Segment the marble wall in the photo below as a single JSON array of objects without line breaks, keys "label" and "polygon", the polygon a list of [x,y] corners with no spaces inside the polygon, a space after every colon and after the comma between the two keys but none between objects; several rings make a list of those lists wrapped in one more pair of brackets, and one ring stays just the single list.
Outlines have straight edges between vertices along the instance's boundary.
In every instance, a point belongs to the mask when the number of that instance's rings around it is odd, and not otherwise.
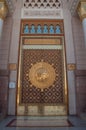
[{"label": "marble wall", "polygon": [[77,114],[79,114],[85,111],[86,107],[86,102],[85,104],[86,98],[86,47],[85,45],[83,32],[82,21],[81,22],[78,16],[74,16],[76,17],[72,17],[72,23],[73,31],[74,45],[75,49],[76,65],[75,77],[76,79],[76,91],[77,107]]},{"label": "marble wall", "polygon": [[5,117],[8,113],[7,111],[8,107],[8,89],[9,75],[9,71],[5,70],[0,70],[0,120]]},{"label": "marble wall", "polygon": [[16,111],[16,97],[17,91],[16,93],[17,83],[17,75],[18,61],[19,49],[19,45],[20,31],[21,12],[22,2],[21,0],[18,0],[16,4],[16,8],[13,15],[13,29],[11,39],[10,53],[9,62],[10,65],[16,65],[16,66],[15,70],[14,67],[10,69],[10,73],[9,82],[11,82],[15,83],[15,87],[13,88],[9,88],[9,101],[8,114],[11,115],[15,115]]},{"label": "marble wall", "polygon": [[[66,60],[67,64],[73,64],[77,63],[75,61],[75,53],[73,40],[72,25],[71,21],[72,17],[70,12],[68,8],[66,2],[65,4],[65,0],[63,4],[64,4],[63,10],[64,22],[65,37],[65,41],[66,53]],[[74,69],[68,69],[67,72],[68,86],[68,93],[69,103],[68,101],[69,107],[69,114],[71,115],[75,115],[76,113],[76,96],[75,92],[76,94],[75,85],[75,80]]]},{"label": "marble wall", "polygon": [[9,90],[8,92],[9,78],[9,68],[8,70],[9,66],[8,68],[9,56],[10,48],[11,40],[12,26],[13,20],[12,22],[12,18],[13,17],[9,16],[4,20],[3,29],[2,36],[0,38],[0,114],[1,112],[0,116],[0,120],[1,119],[7,115],[9,113],[7,112],[8,106],[8,96]]},{"label": "marble wall", "polygon": [[84,37],[83,32],[82,21],[78,18],[80,17],[76,16],[71,18],[73,19],[71,20],[72,22],[73,35],[74,41],[75,53],[76,61],[77,69],[80,70],[86,70],[86,49],[84,41]]},{"label": "marble wall", "polygon": [[8,69],[9,53],[10,51],[11,40],[12,28],[13,22],[12,17],[8,16],[10,17],[8,17],[4,20],[3,29],[2,36],[0,40],[0,69],[3,70],[3,69],[6,70]]},{"label": "marble wall", "polygon": [[76,89],[77,95],[76,96],[77,102],[76,107],[77,105],[77,114],[79,115],[81,113],[86,113],[86,70],[77,70],[75,71],[76,81]]},{"label": "marble wall", "polygon": [[[2,97],[3,89],[3,84],[5,84],[5,87],[4,87],[7,91],[8,88],[8,93],[6,90],[5,95],[9,96],[8,97],[8,102],[7,100],[8,108],[5,107],[6,111],[8,110],[7,114],[10,115],[15,115],[16,99],[16,93],[17,73],[18,57],[19,43],[20,27],[20,23],[21,11],[22,1],[20,0],[18,0],[15,6],[16,6],[16,8],[13,14],[12,15],[8,15],[4,21],[3,27],[2,38],[0,40],[0,72],[3,72],[1,73],[0,74],[0,91],[1,89],[2,93],[0,93],[0,98],[3,102],[4,99]],[[9,84],[10,82],[14,82],[15,84],[15,88],[13,89],[14,88],[9,88]],[[16,65],[16,68],[10,67],[12,65]],[[8,76],[6,76],[4,75],[8,70]],[[3,77],[2,75],[3,74]]]}]

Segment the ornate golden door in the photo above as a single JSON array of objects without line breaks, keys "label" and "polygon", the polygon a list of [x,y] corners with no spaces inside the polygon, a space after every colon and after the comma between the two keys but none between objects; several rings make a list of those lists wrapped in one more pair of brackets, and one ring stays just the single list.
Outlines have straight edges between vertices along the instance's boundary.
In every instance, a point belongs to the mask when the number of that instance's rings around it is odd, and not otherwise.
[{"label": "ornate golden door", "polygon": [[20,45],[20,47],[19,66],[18,79],[18,84],[17,105],[17,115],[44,115],[42,116],[49,115],[67,115],[67,93],[66,74],[65,57],[64,40],[64,36],[63,21],[61,20],[22,20],[21,23]]}]

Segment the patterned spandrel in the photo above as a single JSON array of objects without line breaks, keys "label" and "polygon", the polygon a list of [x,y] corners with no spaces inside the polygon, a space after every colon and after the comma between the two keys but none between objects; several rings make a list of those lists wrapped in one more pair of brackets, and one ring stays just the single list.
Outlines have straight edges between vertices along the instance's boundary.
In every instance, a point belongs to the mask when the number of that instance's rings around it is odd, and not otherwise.
[{"label": "patterned spandrel", "polygon": [[40,34],[42,33],[42,30],[41,25],[38,25],[37,28],[37,33]]},{"label": "patterned spandrel", "polygon": [[36,33],[35,26],[33,24],[31,27],[31,31],[30,32],[31,34],[35,34]]},{"label": "patterned spandrel", "polygon": [[56,34],[60,34],[61,32],[60,26],[58,24],[56,27]]},{"label": "patterned spandrel", "polygon": [[24,34],[28,34],[29,32],[29,26],[26,24],[24,27]]},{"label": "patterned spandrel", "polygon": [[46,34],[48,34],[48,26],[46,25],[44,25],[43,33]]},{"label": "patterned spandrel", "polygon": [[52,24],[49,29],[49,33],[52,34],[54,34],[54,26]]}]

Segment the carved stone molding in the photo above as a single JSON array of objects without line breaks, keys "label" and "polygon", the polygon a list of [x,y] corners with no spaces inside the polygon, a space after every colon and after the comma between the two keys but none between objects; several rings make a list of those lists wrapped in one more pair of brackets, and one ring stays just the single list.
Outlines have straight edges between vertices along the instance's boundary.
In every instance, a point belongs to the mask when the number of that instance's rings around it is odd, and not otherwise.
[{"label": "carved stone molding", "polygon": [[37,18],[51,18],[54,19],[52,18],[57,19],[62,19],[63,17],[62,7],[62,3],[61,0],[23,0],[23,6],[21,16],[23,18],[34,18],[32,17]]},{"label": "carved stone molding", "polygon": [[79,3],[80,0],[69,0],[69,1],[68,5],[72,15],[74,15],[77,9],[77,7]]},{"label": "carved stone molding", "polygon": [[50,9],[41,9],[43,10],[37,9],[32,10],[34,9],[23,9],[22,7],[22,12],[21,17],[24,18],[48,18],[52,19],[50,18],[55,19],[63,19],[63,13],[62,9],[54,9],[56,10]]},{"label": "carved stone molding", "polygon": [[9,12],[11,15],[14,11],[15,7],[15,0],[5,0],[9,10]]}]

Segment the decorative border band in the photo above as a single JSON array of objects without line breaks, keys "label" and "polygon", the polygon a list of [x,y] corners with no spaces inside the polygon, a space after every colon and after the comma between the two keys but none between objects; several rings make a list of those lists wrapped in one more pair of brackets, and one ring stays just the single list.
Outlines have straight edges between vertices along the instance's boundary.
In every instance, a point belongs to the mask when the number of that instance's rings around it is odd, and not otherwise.
[{"label": "decorative border band", "polygon": [[13,71],[11,70],[17,70],[17,64],[13,63],[10,63],[9,66],[9,70]]}]

